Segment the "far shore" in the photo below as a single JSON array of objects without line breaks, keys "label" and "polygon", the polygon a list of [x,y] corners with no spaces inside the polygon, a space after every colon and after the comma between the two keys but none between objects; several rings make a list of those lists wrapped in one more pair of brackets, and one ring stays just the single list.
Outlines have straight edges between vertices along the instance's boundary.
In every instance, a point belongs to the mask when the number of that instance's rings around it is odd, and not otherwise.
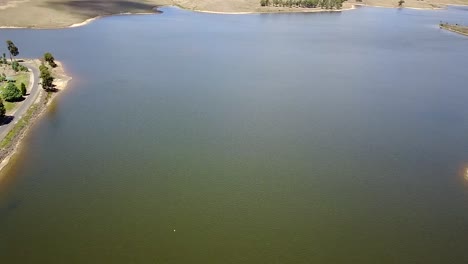
[{"label": "far shore", "polygon": [[118,0],[95,0],[91,2],[82,0],[57,0],[53,4],[47,0],[25,1],[14,1],[6,0],[0,7],[0,28],[9,29],[24,28],[41,29],[72,28],[84,26],[100,18],[114,15],[145,14],[154,14],[158,12],[157,8],[168,6],[178,7],[190,11],[217,14],[237,15],[250,14],[277,13],[304,13],[327,12],[339,12],[352,10],[360,6],[391,8],[405,8],[421,10],[437,10],[446,8],[450,5],[459,6],[468,5],[468,0],[406,0],[402,7],[399,7],[396,0],[351,0],[344,2],[342,9],[333,9],[286,7],[261,7],[258,0],[232,0],[228,1],[210,0],[136,0],[130,5]]},{"label": "far shore", "polygon": [[466,36],[468,36],[468,26],[464,26],[456,24],[441,23],[439,26],[443,29],[456,33]]}]

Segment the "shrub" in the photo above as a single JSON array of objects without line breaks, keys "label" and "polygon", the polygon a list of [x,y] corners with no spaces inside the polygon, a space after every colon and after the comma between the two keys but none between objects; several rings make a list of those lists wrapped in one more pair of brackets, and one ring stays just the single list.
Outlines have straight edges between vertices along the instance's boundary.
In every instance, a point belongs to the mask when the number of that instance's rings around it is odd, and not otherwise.
[{"label": "shrub", "polygon": [[2,119],[4,118],[6,113],[6,109],[5,108],[2,100],[0,98],[0,118]]},{"label": "shrub", "polygon": [[49,63],[49,65],[53,68],[54,68],[58,65],[55,62],[55,58],[53,56],[50,52],[48,52],[44,54],[44,60]]},{"label": "shrub", "polygon": [[23,65],[20,64],[18,67],[19,71],[28,72],[29,71],[27,67]]},{"label": "shrub", "polygon": [[46,71],[48,72],[48,70],[47,66],[46,66],[43,64],[42,63],[39,67],[39,69],[41,73],[42,76],[43,72],[47,72]]},{"label": "shrub", "polygon": [[21,71],[27,72],[28,70],[29,69],[25,66],[20,64],[16,61],[13,61],[11,65],[12,65],[12,69],[16,72]]},{"label": "shrub", "polygon": [[52,89],[54,85],[53,84],[54,79],[51,74],[49,70],[46,65],[41,65],[39,68],[41,73],[40,76],[40,77],[42,80],[42,85],[43,89],[48,90]]},{"label": "shrub", "polygon": [[7,101],[11,102],[20,100],[22,97],[21,91],[18,88],[14,83],[8,83],[8,84],[3,92],[3,98],[6,102]]},{"label": "shrub", "polygon": [[19,70],[19,63],[17,61],[13,61],[11,65],[12,65],[12,69],[16,72],[20,71]]},{"label": "shrub", "polygon": [[23,83],[21,83],[20,88],[21,93],[24,97],[25,96],[27,92],[26,85]]}]

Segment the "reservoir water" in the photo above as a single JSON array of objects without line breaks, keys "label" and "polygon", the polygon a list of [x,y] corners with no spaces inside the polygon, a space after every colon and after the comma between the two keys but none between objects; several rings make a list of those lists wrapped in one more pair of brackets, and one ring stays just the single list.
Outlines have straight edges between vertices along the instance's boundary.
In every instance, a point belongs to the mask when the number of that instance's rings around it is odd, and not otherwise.
[{"label": "reservoir water", "polygon": [[107,17],[80,28],[50,30],[0,29],[1,40],[12,39],[20,49],[20,56],[38,57],[48,50],[64,63],[73,81],[27,138],[20,154],[0,187],[0,263],[11,263],[370,263],[468,263],[468,181],[462,173],[468,162],[468,38],[438,28],[439,21],[468,24],[467,8],[452,7],[446,10],[428,11],[404,9],[364,8],[340,13],[224,15],[196,13],[173,8],[162,8],[163,14]]}]

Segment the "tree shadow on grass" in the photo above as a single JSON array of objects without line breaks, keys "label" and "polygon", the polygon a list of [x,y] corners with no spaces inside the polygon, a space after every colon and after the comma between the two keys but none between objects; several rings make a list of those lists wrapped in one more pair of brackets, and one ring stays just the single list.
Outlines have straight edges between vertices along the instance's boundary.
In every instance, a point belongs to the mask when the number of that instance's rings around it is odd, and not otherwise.
[{"label": "tree shadow on grass", "polygon": [[77,14],[88,17],[91,17],[99,15],[108,15],[129,12],[158,12],[154,9],[158,6],[150,4],[127,0],[73,0],[69,1],[49,1],[44,3],[45,7],[53,9],[60,11],[65,11]]},{"label": "tree shadow on grass", "polygon": [[6,125],[12,122],[14,118],[14,116],[6,116],[2,118],[0,118],[0,126]]},{"label": "tree shadow on grass", "polygon": [[23,95],[22,97],[17,99],[11,100],[6,100],[6,101],[11,103],[20,102],[24,101],[26,99]]}]

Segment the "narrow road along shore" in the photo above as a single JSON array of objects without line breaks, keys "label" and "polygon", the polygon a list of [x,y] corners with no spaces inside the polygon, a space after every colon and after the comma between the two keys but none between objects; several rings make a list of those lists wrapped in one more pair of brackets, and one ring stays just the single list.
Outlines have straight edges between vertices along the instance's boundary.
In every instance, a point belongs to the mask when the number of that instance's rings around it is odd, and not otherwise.
[{"label": "narrow road along shore", "polygon": [[29,69],[31,75],[27,91],[29,92],[24,101],[20,102],[16,109],[8,114],[10,117],[13,116],[13,120],[7,124],[0,126],[0,142],[2,145],[0,148],[0,185],[7,174],[5,168],[13,158],[19,147],[24,137],[28,132],[31,126],[40,116],[59,93],[65,89],[72,78],[66,74],[62,63],[56,60],[57,67],[51,70],[54,77],[54,82],[55,92],[49,92],[46,96],[46,93],[39,82],[40,77],[39,70],[40,60],[36,59],[34,60],[28,60],[20,63]]},{"label": "narrow road along shore", "polygon": [[31,106],[37,99],[40,92],[39,85],[39,70],[35,64],[31,62],[23,62],[22,65],[27,66],[31,74],[29,85],[27,91],[29,91],[29,95],[27,95],[24,101],[20,102],[18,107],[11,113],[8,115],[13,116],[13,120],[7,124],[0,125],[0,142],[2,140],[27,111]]}]

